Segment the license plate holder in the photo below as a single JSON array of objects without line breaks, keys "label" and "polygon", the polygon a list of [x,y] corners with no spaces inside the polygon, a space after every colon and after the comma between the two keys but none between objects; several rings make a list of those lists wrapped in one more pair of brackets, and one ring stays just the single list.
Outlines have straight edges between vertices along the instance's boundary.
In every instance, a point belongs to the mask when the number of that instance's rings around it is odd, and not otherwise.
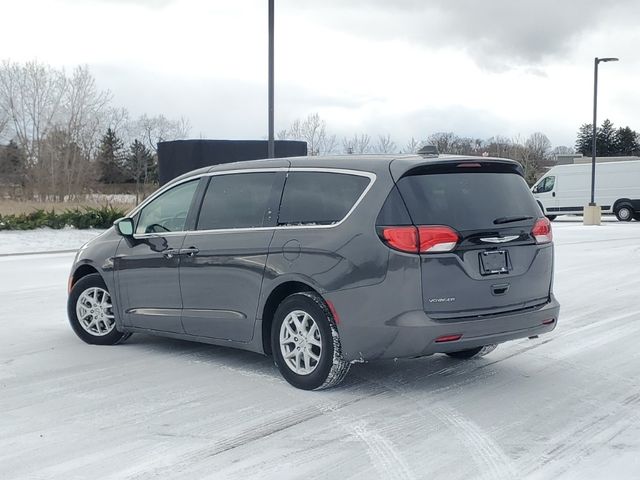
[{"label": "license plate holder", "polygon": [[509,272],[508,252],[504,250],[493,250],[491,251],[485,251],[480,253],[480,266],[482,275],[492,275],[505,273]]}]

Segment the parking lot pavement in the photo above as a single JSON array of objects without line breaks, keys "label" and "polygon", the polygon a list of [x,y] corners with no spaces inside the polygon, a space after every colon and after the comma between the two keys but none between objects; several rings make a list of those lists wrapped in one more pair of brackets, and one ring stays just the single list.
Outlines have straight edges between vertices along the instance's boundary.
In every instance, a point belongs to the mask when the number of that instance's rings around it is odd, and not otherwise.
[{"label": "parking lot pavement", "polygon": [[0,322],[3,341],[0,351],[0,479],[10,479],[281,478],[401,479],[540,478],[637,478],[640,474],[640,266],[640,221],[626,224],[609,222],[600,227],[583,227],[579,222],[554,222],[556,245],[555,291],[562,305],[559,327],[548,336],[505,344],[485,358],[465,362],[442,356],[354,365],[343,387],[323,392],[300,392],[282,381],[269,358],[231,349],[135,334],[126,344],[112,347],[89,346],[76,338],[66,322],[66,281],[73,254],[0,257]]}]

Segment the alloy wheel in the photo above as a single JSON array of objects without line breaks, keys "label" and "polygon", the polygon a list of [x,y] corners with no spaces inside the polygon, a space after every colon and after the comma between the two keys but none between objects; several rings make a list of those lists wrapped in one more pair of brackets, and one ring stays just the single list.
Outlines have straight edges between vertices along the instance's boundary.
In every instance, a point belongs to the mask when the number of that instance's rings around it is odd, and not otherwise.
[{"label": "alloy wheel", "polygon": [[315,370],[319,363],[322,353],[322,342],[320,330],[312,316],[301,310],[296,310],[289,313],[283,321],[280,329],[279,340],[282,357],[290,370],[299,375],[309,375]]},{"label": "alloy wheel", "polygon": [[76,303],[76,312],[77,318],[80,324],[85,331],[94,336],[103,336],[108,334],[115,328],[115,319],[110,294],[104,289],[97,287],[93,287],[87,289],[81,293]]}]

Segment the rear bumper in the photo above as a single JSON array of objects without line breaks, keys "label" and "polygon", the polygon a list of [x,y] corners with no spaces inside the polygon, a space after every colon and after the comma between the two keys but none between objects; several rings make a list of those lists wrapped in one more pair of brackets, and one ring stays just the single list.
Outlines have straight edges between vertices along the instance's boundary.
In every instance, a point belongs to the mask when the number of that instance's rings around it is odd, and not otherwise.
[{"label": "rear bumper", "polygon": [[[356,334],[348,324],[348,319],[339,326],[344,356],[349,360],[371,360],[381,358],[394,358],[411,357],[464,350],[484,345],[501,343],[511,340],[543,334],[552,331],[557,324],[560,306],[553,295],[551,301],[537,309],[480,318],[457,320],[435,320],[427,316],[424,311],[412,311],[406,312],[385,322],[384,326],[359,327],[360,333]],[[439,343],[435,340],[446,335],[461,335],[459,340]]]}]

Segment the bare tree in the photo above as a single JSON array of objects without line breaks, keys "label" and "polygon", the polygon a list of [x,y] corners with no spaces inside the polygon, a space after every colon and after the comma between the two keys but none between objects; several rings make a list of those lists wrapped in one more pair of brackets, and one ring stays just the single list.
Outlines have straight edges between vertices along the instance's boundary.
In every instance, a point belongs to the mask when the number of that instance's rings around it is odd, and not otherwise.
[{"label": "bare tree", "polygon": [[556,146],[551,152],[551,154],[555,156],[558,155],[566,155],[575,154],[575,150],[571,147],[563,146]]},{"label": "bare tree", "polygon": [[540,132],[535,132],[528,137],[524,145],[526,150],[528,151],[528,161],[523,165],[525,168],[525,178],[529,184],[533,184],[538,178],[543,171],[543,167],[550,158],[552,145],[550,141],[546,135]]},{"label": "bare tree", "polygon": [[154,154],[157,153],[157,145],[159,142],[182,139],[188,136],[191,129],[190,122],[186,119],[182,117],[178,120],[169,120],[164,115],[160,115],[153,117],[144,114],[128,126],[129,136],[132,142],[137,138],[144,143],[147,148],[151,150]]},{"label": "bare tree", "polygon": [[4,62],[0,67],[0,112],[8,121],[6,127],[9,137],[15,140],[27,157],[27,175],[30,184],[42,193],[68,195],[82,188],[91,178],[88,163],[94,149],[98,143],[104,123],[104,114],[111,99],[109,91],[98,91],[93,77],[86,66],[76,68],[70,76],[61,69],[56,69],[34,61],[23,64]]},{"label": "bare tree", "polygon": [[439,153],[459,153],[457,152],[459,141],[459,137],[452,132],[438,132],[431,135],[427,138],[427,142],[429,145],[433,145],[437,147]]},{"label": "bare tree", "polygon": [[40,148],[47,135],[60,119],[62,112],[62,104],[66,89],[66,79],[63,72],[36,62],[29,62],[23,65],[5,60],[0,67],[0,110],[9,119],[8,123],[12,134],[31,162],[40,154]]},{"label": "bare tree", "polygon": [[365,133],[360,134],[356,134],[350,138],[343,138],[342,145],[343,143],[343,152],[349,154],[363,154],[371,152],[371,148],[370,143],[371,139],[369,135]]},{"label": "bare tree", "polygon": [[309,155],[326,155],[334,153],[337,145],[336,136],[327,133],[326,122],[320,118],[318,112],[307,116],[305,120],[296,119],[287,130],[283,130],[278,133],[278,139],[284,139],[306,141]]},{"label": "bare tree", "polygon": [[3,136],[3,134],[9,122],[9,117],[6,112],[0,110],[0,141],[4,140],[8,140]]},{"label": "bare tree", "polygon": [[413,137],[411,137],[411,138],[405,146],[402,152],[403,153],[415,154],[419,150],[423,143],[417,140]]},{"label": "bare tree", "polygon": [[374,151],[377,153],[386,154],[393,153],[397,153],[398,149],[396,144],[391,138],[390,133],[385,135],[379,135],[377,143],[374,147]]}]

